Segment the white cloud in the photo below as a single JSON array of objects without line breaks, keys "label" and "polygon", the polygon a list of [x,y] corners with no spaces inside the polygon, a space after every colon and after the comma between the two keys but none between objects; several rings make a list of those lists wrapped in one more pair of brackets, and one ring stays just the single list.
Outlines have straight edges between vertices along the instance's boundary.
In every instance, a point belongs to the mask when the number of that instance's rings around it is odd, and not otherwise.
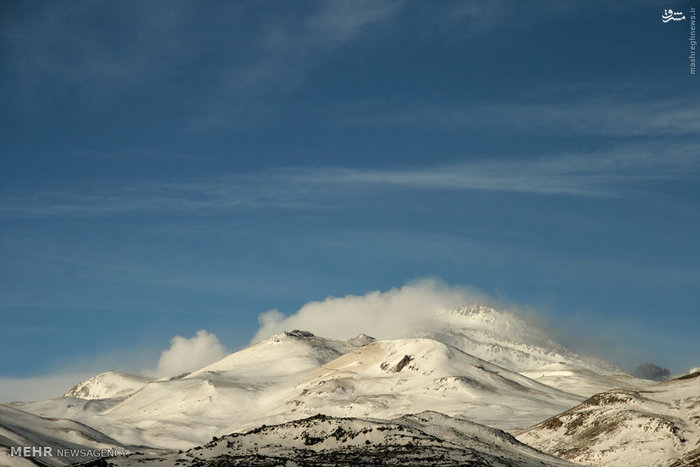
[{"label": "white cloud", "polygon": [[[83,362],[83,369],[64,370],[64,372],[30,377],[0,377],[0,403],[15,401],[28,401],[41,400],[59,397],[66,393],[75,385],[111,368],[125,369],[118,363],[124,364],[126,359],[133,361],[137,357],[121,355],[117,356],[96,356],[92,362]],[[227,355],[227,350],[219,341],[216,335],[205,330],[200,330],[191,338],[176,336],[172,338],[170,347],[161,353],[156,369],[146,369],[136,372],[145,375],[163,377],[174,376],[203,367]]]},{"label": "white cloud", "polygon": [[254,337],[253,343],[285,330],[302,329],[327,338],[346,339],[364,333],[383,339],[405,337],[429,325],[436,312],[458,306],[492,301],[483,294],[471,288],[460,286],[449,286],[436,279],[422,279],[397,288],[393,288],[385,292],[372,291],[362,295],[348,295],[344,297],[329,297],[324,300],[308,303],[295,313],[286,317],[276,309],[260,314],[260,328]]},{"label": "white cloud", "polygon": [[[318,46],[328,47],[328,42],[341,44],[350,41],[360,34],[362,28],[373,23],[382,21],[396,14],[402,2],[392,1],[363,0],[351,2],[343,0],[332,0],[326,2],[320,12],[309,20],[308,24],[310,33],[317,37],[321,35],[324,39]],[[316,42],[310,40],[309,43]]]},{"label": "white cloud", "polygon": [[[438,279],[420,279],[402,286],[385,291],[371,291],[361,295],[349,295],[342,297],[329,297],[321,301],[309,302],[290,315],[285,315],[277,310],[270,310],[259,315],[260,326],[251,343],[258,342],[275,334],[296,329],[305,330],[326,338],[347,339],[364,333],[379,339],[392,339],[428,335],[445,331],[445,320],[435,315],[439,312],[456,307],[482,303],[507,312],[517,320],[504,325],[500,332],[507,333],[512,339],[534,343],[551,339],[581,354],[601,359],[631,370],[644,361],[654,361],[677,372],[696,365],[695,342],[679,336],[653,331],[631,317],[605,317],[605,327],[600,325],[602,316],[593,310],[582,314],[570,311],[565,314],[554,314],[501,300],[469,287],[447,285]],[[524,323],[523,327],[511,326],[519,323]],[[679,354],[678,349],[689,349]]]},{"label": "white cloud", "polygon": [[554,101],[546,96],[534,95],[534,102],[525,102],[517,99],[512,102],[480,102],[458,103],[428,102],[403,102],[399,104],[387,102],[375,102],[362,104],[355,107],[355,114],[347,117],[340,117],[339,122],[379,128],[392,127],[413,127],[460,131],[466,128],[494,133],[500,135],[504,133],[520,133],[544,135],[590,135],[612,137],[669,136],[696,135],[700,129],[700,121],[697,110],[684,99],[623,100],[610,92],[603,98],[589,96],[594,92],[589,89],[580,89],[578,94],[585,94],[584,98],[573,96],[568,92]]},{"label": "white cloud", "polygon": [[178,375],[198,369],[224,357],[227,353],[226,349],[219,341],[216,335],[209,333],[204,330],[199,330],[194,337],[188,338],[177,336],[173,337],[170,348],[162,352],[158,364],[156,374],[161,377]]},{"label": "white cloud", "polygon": [[386,0],[359,0],[350,2],[343,0],[329,0],[314,3],[311,11],[301,10],[301,14],[292,21],[272,14],[260,25],[258,36],[252,47],[254,60],[236,61],[218,74],[218,83],[213,86],[210,99],[201,112],[195,112],[189,129],[195,131],[203,131],[235,125],[247,125],[274,110],[275,106],[270,107],[269,96],[278,93],[286,93],[304,84],[313,69],[344,46],[362,38],[363,34],[389,20],[400,11],[403,2]]},{"label": "white cloud", "polygon": [[152,181],[118,185],[103,184],[100,188],[86,184],[65,191],[4,193],[0,198],[0,215],[33,217],[103,215],[134,212],[208,214],[250,209],[273,209],[290,210],[319,208],[357,201],[371,189],[474,190],[531,193],[543,195],[608,196],[637,195],[647,189],[645,181],[696,180],[699,174],[696,154],[700,151],[700,144],[690,142],[667,144],[628,144],[600,151],[552,154],[539,157],[528,156],[504,158],[476,156],[458,164],[415,167],[399,167],[382,170],[360,170],[343,167],[323,167],[319,168],[291,167],[165,183]]}]

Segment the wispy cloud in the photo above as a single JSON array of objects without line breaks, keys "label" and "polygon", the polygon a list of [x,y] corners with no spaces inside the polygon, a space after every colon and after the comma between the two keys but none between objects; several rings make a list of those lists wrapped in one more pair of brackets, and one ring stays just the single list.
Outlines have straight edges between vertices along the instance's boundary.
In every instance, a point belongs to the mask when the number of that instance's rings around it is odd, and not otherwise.
[{"label": "wispy cloud", "polygon": [[600,196],[623,196],[645,192],[644,181],[696,180],[700,173],[697,156],[700,152],[700,143],[667,145],[628,145],[609,150],[582,154],[561,154],[544,157],[473,158],[459,164],[385,169],[357,169],[342,167],[295,167],[265,170],[260,172],[169,182],[145,181],[137,183],[77,187],[71,190],[31,193],[23,192],[5,193],[0,200],[0,213],[6,216],[67,216],[100,215],[137,212],[207,214],[261,208],[289,210],[329,208],[360,200],[367,194],[381,190],[413,189],[418,190],[475,190],[525,193],[545,195]]},{"label": "wispy cloud", "polygon": [[[423,278],[386,291],[373,290],[361,295],[331,296],[321,301],[309,302],[293,313],[286,315],[274,309],[258,315],[260,326],[251,342],[255,343],[277,333],[294,329],[303,329],[325,337],[345,339],[364,333],[379,339],[391,339],[411,337],[441,330],[445,324],[437,315],[441,311],[459,306],[483,303],[494,306],[525,322],[528,326],[526,339],[532,342],[553,339],[588,356],[592,356],[633,369],[645,358],[666,363],[673,357],[674,370],[683,372],[696,363],[691,358],[678,359],[678,348],[669,348],[677,345],[685,349],[692,349],[693,343],[687,340],[655,332],[628,318],[610,318],[602,332],[599,325],[590,323],[590,316],[572,316],[568,320],[554,315],[550,317],[530,307],[495,298],[473,287],[447,285],[439,279]],[[514,339],[518,331],[512,330]],[[651,342],[655,344],[650,347],[644,347]]]},{"label": "wispy cloud", "polygon": [[387,19],[396,13],[402,2],[385,0],[379,1],[356,1],[326,0],[317,11],[296,21],[265,24],[262,30],[262,36],[258,42],[255,59],[247,63],[238,64],[233,70],[223,76],[223,86],[236,91],[243,91],[248,93],[265,90],[269,87],[298,79],[315,63],[337,48],[357,38],[370,25]]},{"label": "wispy cloud", "polygon": [[[61,5],[48,2],[30,6],[18,4],[13,6],[12,21],[3,21],[2,36],[2,49],[13,90],[24,106],[30,104],[47,90],[60,94],[79,88],[80,92],[71,94],[72,100],[77,95],[85,97],[81,104],[141,85],[167,69],[192,57],[195,50],[188,43],[188,35],[178,34],[193,12],[195,5],[187,2],[167,5],[167,9],[150,2],[122,2],[118,5],[101,3],[83,2]],[[106,17],[111,22],[109,33],[105,33],[104,24]]]},{"label": "wispy cloud", "polygon": [[234,120],[250,121],[257,113],[265,113],[261,103],[271,94],[283,94],[298,87],[305,81],[310,69],[345,45],[359,38],[370,27],[389,19],[400,11],[403,2],[399,0],[357,0],[353,1],[327,0],[319,4],[318,10],[305,11],[291,20],[287,18],[269,18],[260,25],[257,38],[251,46],[251,59],[233,63],[220,71],[217,83],[213,85],[209,98],[192,120],[190,129],[200,131],[215,127],[228,126]]},{"label": "wispy cloud", "polygon": [[697,135],[700,131],[700,110],[684,99],[679,98],[627,101],[614,97],[606,98],[594,97],[582,99],[569,97],[558,102],[541,103],[549,99],[539,99],[534,103],[520,101],[506,102],[499,101],[477,102],[467,104],[425,103],[403,103],[395,106],[387,103],[368,103],[356,105],[353,115],[340,116],[340,122],[373,127],[415,127],[447,130],[474,129],[500,134],[507,133],[526,133],[559,136],[569,134],[611,136],[662,136]]},{"label": "wispy cloud", "polygon": [[656,181],[697,177],[700,170],[697,165],[698,143],[668,147],[658,146],[654,150],[647,146],[631,146],[610,151],[585,154],[572,154],[546,158],[520,159],[482,160],[446,166],[403,170],[345,170],[327,174],[324,179],[335,183],[381,184],[428,189],[475,190],[504,191],[543,194],[561,194],[591,196],[610,196],[624,194],[629,188],[621,185],[630,182]]}]

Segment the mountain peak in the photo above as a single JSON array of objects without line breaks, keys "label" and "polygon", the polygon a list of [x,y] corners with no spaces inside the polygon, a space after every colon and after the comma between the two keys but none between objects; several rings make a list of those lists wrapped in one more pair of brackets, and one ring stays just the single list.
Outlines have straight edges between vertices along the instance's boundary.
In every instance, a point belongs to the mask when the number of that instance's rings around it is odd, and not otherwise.
[{"label": "mountain peak", "polygon": [[473,304],[473,305],[457,307],[446,311],[440,314],[443,318],[450,319],[457,319],[464,324],[468,323],[472,327],[477,326],[479,327],[485,325],[489,327],[496,327],[501,328],[505,327],[510,328],[516,326],[525,325],[525,322],[519,318],[513,313],[499,310],[484,304]]},{"label": "mountain peak", "polygon": [[63,396],[90,400],[93,399],[100,399],[124,397],[129,395],[140,389],[148,383],[149,379],[136,375],[114,370],[112,370],[98,374],[87,380],[77,384],[68,392]]},{"label": "mountain peak", "polygon": [[457,307],[453,310],[455,313],[467,315],[484,314],[484,315],[498,313],[498,311],[494,308],[484,304],[479,303],[466,306],[461,306]]},{"label": "mountain peak", "polygon": [[422,332],[417,336],[431,338],[447,343],[468,353],[514,371],[530,370],[558,362],[590,369],[603,374],[620,370],[607,364],[583,357],[559,344],[550,337],[546,327],[540,326],[537,319],[531,319],[529,315],[507,310],[500,310],[484,304],[475,304],[444,310],[436,315],[437,326]]},{"label": "mountain peak", "polygon": [[303,339],[304,338],[310,338],[317,337],[312,333],[307,331],[295,329],[296,330],[289,331],[285,331],[281,334],[285,336]]}]

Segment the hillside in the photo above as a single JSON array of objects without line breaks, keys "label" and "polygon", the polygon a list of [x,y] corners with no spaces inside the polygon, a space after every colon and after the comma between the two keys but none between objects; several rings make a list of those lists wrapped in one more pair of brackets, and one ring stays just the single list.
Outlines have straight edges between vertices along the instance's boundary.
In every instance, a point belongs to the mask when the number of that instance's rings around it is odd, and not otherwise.
[{"label": "hillside", "polygon": [[523,442],[556,456],[580,463],[594,465],[666,466],[682,458],[689,459],[697,456],[697,450],[700,446],[700,371],[670,381],[650,386],[642,390],[615,390],[597,394],[573,408],[546,420],[518,434],[517,438]]},{"label": "hillside", "polygon": [[108,459],[112,466],[134,466],[153,463],[164,465],[231,466],[271,466],[276,465],[335,466],[382,465],[442,466],[470,465],[477,466],[567,466],[572,464],[546,455],[519,442],[506,433],[459,418],[452,418],[432,411],[391,419],[332,417],[320,415],[271,426],[264,425],[244,433],[230,434],[184,452],[162,456],[150,454],[138,454],[123,458]]}]

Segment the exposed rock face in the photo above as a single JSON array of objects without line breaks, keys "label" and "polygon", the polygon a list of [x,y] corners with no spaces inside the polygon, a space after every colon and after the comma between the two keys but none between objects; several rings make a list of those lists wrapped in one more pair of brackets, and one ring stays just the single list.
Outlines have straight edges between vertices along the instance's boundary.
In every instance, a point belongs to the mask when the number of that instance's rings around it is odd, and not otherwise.
[{"label": "exposed rock face", "polygon": [[292,337],[305,338],[309,338],[314,337],[316,336],[312,333],[307,331],[301,330],[295,330],[297,329],[283,333],[286,335]]},{"label": "exposed rock face", "polygon": [[394,372],[400,372],[412,359],[412,357],[408,355],[405,355],[397,364],[395,368],[394,367]]},{"label": "exposed rock face", "polygon": [[648,379],[658,381],[665,381],[669,379],[671,375],[670,371],[668,369],[649,363],[645,363],[641,365],[634,371],[633,376],[640,378]]}]

